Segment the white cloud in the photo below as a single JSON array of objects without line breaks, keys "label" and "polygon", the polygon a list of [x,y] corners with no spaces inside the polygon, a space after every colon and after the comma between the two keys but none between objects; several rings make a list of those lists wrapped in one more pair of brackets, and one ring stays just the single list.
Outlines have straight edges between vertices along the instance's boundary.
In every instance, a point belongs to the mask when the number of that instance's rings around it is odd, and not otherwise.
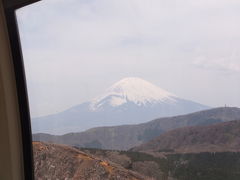
[{"label": "white cloud", "polygon": [[217,57],[203,57],[205,56],[197,57],[193,62],[193,64],[198,67],[212,70],[236,72],[240,73],[240,56],[232,55],[233,56],[224,57],[220,57],[216,59],[213,59]]}]

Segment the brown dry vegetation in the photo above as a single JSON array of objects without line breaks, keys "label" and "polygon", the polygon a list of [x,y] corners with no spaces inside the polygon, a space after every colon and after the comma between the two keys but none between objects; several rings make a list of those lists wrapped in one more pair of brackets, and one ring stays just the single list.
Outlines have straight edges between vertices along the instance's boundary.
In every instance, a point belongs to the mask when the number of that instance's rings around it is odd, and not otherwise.
[{"label": "brown dry vegetation", "polygon": [[49,144],[50,143],[33,142],[34,162],[34,167],[35,179],[38,180],[59,179],[60,180],[99,180],[138,180],[149,179],[132,171],[127,170],[108,161],[96,157],[83,152],[74,148],[63,145]]}]

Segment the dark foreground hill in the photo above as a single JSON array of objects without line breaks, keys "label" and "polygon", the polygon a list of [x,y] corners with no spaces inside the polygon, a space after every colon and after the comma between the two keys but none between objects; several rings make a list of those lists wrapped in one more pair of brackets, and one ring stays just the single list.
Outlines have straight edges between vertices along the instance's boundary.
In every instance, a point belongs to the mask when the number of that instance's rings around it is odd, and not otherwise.
[{"label": "dark foreground hill", "polygon": [[36,141],[52,142],[60,144],[65,144],[80,147],[85,147],[105,149],[113,149],[126,150],[139,145],[148,141],[154,138],[167,131],[172,130],[178,128],[192,126],[204,126],[221,122],[225,122],[240,119],[240,109],[232,107],[224,107],[220,108],[216,108],[185,115],[157,119],[149,122],[136,125],[127,125],[108,127],[99,127],[87,130],[83,132],[77,133],[69,133],[64,135],[58,136],[47,134],[34,134],[32,138]]},{"label": "dark foreground hill", "polygon": [[165,133],[147,143],[141,145],[132,149],[134,151],[139,151],[168,152],[186,153],[193,152],[213,152],[240,151],[240,120],[234,120],[236,121],[225,122],[207,126],[187,127],[176,129]]},{"label": "dark foreground hill", "polygon": [[68,180],[66,179],[77,180],[123,180],[142,180],[147,179],[135,172],[127,170],[120,166],[113,164],[109,162],[85,153],[74,148],[62,145],[50,144],[43,143],[37,142],[33,142],[34,162],[34,171],[36,180],[51,179]]},{"label": "dark foreground hill", "polygon": [[114,162],[121,165],[127,169],[135,171],[145,175],[151,178],[151,180],[240,180],[240,152],[220,152],[212,153],[214,152],[196,153],[167,153],[155,155],[151,154],[147,154],[142,152],[118,151],[111,150],[85,149],[81,150],[93,154],[105,159],[109,159]]},{"label": "dark foreground hill", "polygon": [[221,180],[240,180],[240,153],[238,152],[197,153],[189,154],[179,154],[171,153],[163,155],[155,155],[137,152],[91,149],[80,149],[67,146],[45,143],[33,142],[34,152],[35,178],[37,180],[49,179],[70,180],[144,180]]}]

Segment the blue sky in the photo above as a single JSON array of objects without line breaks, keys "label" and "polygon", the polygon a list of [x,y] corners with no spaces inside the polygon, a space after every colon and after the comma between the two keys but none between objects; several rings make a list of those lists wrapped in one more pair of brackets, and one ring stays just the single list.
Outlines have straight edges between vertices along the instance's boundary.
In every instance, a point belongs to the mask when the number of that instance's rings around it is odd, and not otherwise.
[{"label": "blue sky", "polygon": [[77,0],[44,0],[33,5],[20,9],[17,13],[26,71],[32,116],[39,116],[59,112],[67,108],[91,99],[100,94],[113,83],[125,77],[132,76],[140,77],[153,83],[181,97],[212,106],[222,106],[226,104],[230,106],[240,106],[240,25],[239,21],[240,15],[240,0],[201,0],[197,1],[187,0]]}]

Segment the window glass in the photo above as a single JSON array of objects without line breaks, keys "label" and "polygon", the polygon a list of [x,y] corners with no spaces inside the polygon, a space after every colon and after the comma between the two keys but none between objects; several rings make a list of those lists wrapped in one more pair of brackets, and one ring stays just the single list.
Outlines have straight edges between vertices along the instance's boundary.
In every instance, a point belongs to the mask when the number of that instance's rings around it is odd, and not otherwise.
[{"label": "window glass", "polygon": [[34,157],[35,179],[134,179],[158,179],[197,180],[202,179],[230,180],[240,179],[240,143],[239,139],[240,121],[240,22],[240,0],[204,0],[200,1],[160,0],[46,0],[17,10],[17,17],[25,66],[31,117]]}]

